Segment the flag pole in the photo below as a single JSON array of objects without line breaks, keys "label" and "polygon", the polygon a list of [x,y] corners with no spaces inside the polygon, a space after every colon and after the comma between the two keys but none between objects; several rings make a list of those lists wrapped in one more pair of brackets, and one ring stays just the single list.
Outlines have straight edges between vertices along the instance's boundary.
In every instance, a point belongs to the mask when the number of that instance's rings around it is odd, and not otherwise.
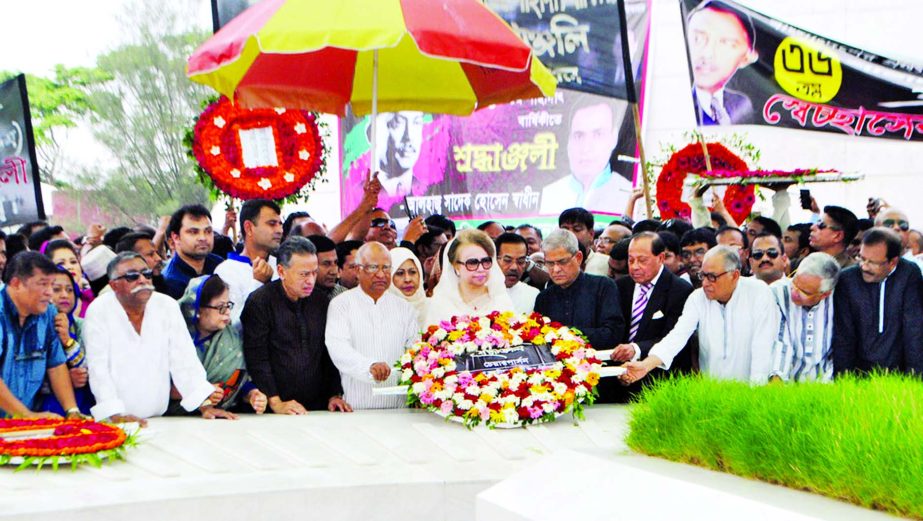
[{"label": "flag pole", "polygon": [[629,103],[631,107],[634,123],[636,139],[640,158],[642,174],[642,185],[645,203],[646,214],[648,219],[653,218],[653,209],[651,204],[648,168],[644,151],[640,112],[636,87],[635,86],[633,65],[630,51],[628,47],[628,32],[626,11],[624,0],[618,0],[619,18],[623,68],[625,72],[626,92]]}]

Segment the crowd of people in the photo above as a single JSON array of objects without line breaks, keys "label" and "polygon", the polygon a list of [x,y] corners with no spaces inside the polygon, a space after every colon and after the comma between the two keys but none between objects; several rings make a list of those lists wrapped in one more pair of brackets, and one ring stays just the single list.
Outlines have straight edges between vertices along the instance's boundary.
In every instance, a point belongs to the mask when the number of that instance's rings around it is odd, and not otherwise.
[{"label": "crowd of people", "polygon": [[381,185],[373,176],[357,209],[330,230],[302,211],[287,214],[272,200],[251,200],[228,213],[224,230],[214,230],[211,213],[200,205],[183,206],[158,225],[112,228],[93,225],[79,238],[47,222],[31,223],[0,239],[0,266],[4,282],[0,295],[0,408],[8,417],[88,416],[111,421],[138,421],[165,414],[234,419],[241,412],[289,414],[403,407],[404,398],[373,393],[374,386],[397,384],[394,363],[425,328],[460,315],[484,315],[494,311],[537,312],[582,332],[597,350],[611,350],[610,362],[627,368],[622,377],[603,379],[598,388],[601,402],[628,402],[645,384],[670,372],[698,372],[717,378],[762,384],[778,381],[833,381],[838,375],[878,369],[923,374],[923,235],[911,229],[906,213],[871,200],[866,219],[836,205],[817,208],[811,223],[787,223],[786,191],[776,190],[774,218],[759,215],[740,225],[719,209],[712,214],[697,200],[691,221],[618,219],[601,227],[585,208],[565,209],[549,234],[530,224],[507,228],[492,220],[462,231],[446,216],[416,217],[407,224],[399,241],[396,223],[377,204]]}]

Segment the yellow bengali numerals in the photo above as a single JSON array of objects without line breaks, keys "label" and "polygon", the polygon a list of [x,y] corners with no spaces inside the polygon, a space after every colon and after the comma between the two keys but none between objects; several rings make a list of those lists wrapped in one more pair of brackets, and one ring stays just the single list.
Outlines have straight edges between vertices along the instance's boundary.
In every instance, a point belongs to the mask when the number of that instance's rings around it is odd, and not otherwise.
[{"label": "yellow bengali numerals", "polygon": [[788,94],[803,100],[818,103],[825,103],[833,99],[839,91],[843,77],[841,64],[835,52],[816,43],[792,37],[786,37],[777,48],[774,59],[774,75],[777,82]]}]

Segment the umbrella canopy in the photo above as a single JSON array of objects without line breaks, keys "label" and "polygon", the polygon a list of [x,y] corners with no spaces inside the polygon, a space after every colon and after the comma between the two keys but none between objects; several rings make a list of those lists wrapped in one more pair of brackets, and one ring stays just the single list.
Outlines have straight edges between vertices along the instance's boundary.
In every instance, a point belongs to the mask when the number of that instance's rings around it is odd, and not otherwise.
[{"label": "umbrella canopy", "polygon": [[465,116],[479,108],[493,104],[553,95],[557,84],[552,74],[533,56],[530,47],[519,39],[505,22],[476,0],[264,0],[235,18],[195,51],[188,61],[187,73],[192,80],[209,86],[246,107],[291,107],[344,115],[348,104],[358,116],[373,113],[373,93],[377,99],[377,110],[384,112],[412,110]]}]

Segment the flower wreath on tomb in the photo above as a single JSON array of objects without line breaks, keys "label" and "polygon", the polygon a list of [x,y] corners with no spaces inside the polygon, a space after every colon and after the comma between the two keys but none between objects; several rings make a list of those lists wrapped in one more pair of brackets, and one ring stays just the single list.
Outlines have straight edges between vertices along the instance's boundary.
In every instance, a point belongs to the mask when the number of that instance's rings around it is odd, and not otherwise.
[{"label": "flower wreath on tomb", "polygon": [[39,470],[45,465],[50,465],[56,471],[61,463],[69,464],[73,468],[80,464],[88,463],[98,467],[106,460],[123,459],[125,448],[136,445],[136,433],[128,434],[121,428],[115,425],[88,420],[56,418],[18,419],[0,419],[0,465],[16,464],[19,471],[35,464]]},{"label": "flower wreath on tomb", "polygon": [[401,384],[407,385],[407,405],[423,407],[450,420],[463,423],[470,428],[480,424],[490,427],[512,428],[535,423],[550,422],[567,413],[572,413],[576,419],[582,419],[584,406],[592,405],[597,395],[596,386],[600,379],[601,361],[582,333],[535,313],[529,315],[510,312],[494,312],[484,317],[457,316],[426,329],[420,340],[408,349],[395,366],[401,371]]},{"label": "flower wreath on tomb", "polygon": [[247,109],[233,103],[225,96],[209,103],[195,121],[194,127],[187,131],[185,141],[195,162],[200,181],[217,197],[222,193],[241,199],[265,198],[293,202],[305,199],[326,170],[322,125],[315,114],[304,110],[279,108]]}]

